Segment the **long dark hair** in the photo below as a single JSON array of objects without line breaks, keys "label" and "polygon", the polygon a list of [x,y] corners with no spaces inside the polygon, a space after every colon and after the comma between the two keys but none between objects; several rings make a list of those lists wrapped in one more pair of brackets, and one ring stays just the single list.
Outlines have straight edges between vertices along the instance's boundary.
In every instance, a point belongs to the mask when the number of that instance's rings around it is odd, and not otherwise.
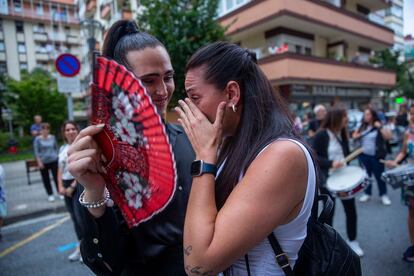
[{"label": "long dark hair", "polygon": [[148,47],[154,48],[158,46],[165,47],[160,41],[153,36],[145,32],[140,31],[138,26],[135,21],[129,20],[119,20],[112,25],[108,31],[105,38],[103,46],[103,55],[114,60],[130,69],[130,67],[126,57],[129,51],[138,50],[142,50]]},{"label": "long dark hair", "polygon": [[333,108],[328,110],[328,111],[324,119],[321,124],[321,129],[328,129],[335,132],[339,130],[342,138],[342,139],[346,139],[346,143],[349,140],[347,128],[347,126],[341,128],[341,126],[343,122],[344,117],[348,115],[345,109],[340,107],[335,107]]},{"label": "long dark hair", "polygon": [[222,207],[226,199],[238,181],[240,172],[244,172],[262,148],[273,140],[279,137],[290,137],[299,139],[293,128],[293,122],[290,116],[286,105],[279,94],[275,93],[271,84],[259,67],[254,53],[228,42],[216,42],[199,49],[189,60],[186,67],[186,71],[202,67],[204,68],[204,79],[221,91],[225,88],[229,81],[235,81],[239,84],[241,92],[241,102],[243,106],[239,125],[233,137],[227,138],[221,149],[218,160],[219,164],[226,160],[222,170],[216,181],[216,197],[218,207]]},{"label": "long dark hair", "polygon": [[359,132],[366,130],[367,128],[370,124],[366,122],[365,121],[365,111],[369,110],[371,114],[373,119],[372,121],[372,125],[373,124],[378,121],[380,121],[379,117],[377,113],[374,109],[370,108],[366,108],[364,111],[364,115],[362,119],[360,129],[359,127]]}]

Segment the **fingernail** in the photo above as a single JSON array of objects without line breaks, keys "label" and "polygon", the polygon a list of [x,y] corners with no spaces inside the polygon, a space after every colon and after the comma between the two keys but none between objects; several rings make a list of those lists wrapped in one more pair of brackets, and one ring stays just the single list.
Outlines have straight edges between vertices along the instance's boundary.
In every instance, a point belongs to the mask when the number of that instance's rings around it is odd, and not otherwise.
[{"label": "fingernail", "polygon": [[101,124],[96,125],[97,128],[102,128],[106,125],[103,123]]},{"label": "fingernail", "polygon": [[101,157],[102,161],[107,162],[107,159],[106,158],[102,153]]}]

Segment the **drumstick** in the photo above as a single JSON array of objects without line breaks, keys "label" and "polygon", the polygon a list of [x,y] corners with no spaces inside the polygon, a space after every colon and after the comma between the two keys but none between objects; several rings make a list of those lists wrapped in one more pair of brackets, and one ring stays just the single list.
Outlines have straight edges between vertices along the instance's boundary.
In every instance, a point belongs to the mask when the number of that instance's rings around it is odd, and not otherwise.
[{"label": "drumstick", "polygon": [[363,152],[363,148],[361,147],[357,149],[353,152],[344,158],[343,162],[346,163],[350,162],[351,161]]}]

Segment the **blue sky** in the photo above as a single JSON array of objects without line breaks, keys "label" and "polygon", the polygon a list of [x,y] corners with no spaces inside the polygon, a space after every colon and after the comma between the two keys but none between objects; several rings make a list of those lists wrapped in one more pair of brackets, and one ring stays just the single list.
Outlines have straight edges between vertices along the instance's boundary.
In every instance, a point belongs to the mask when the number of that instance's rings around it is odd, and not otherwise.
[{"label": "blue sky", "polygon": [[405,0],[404,3],[404,34],[406,35],[410,34],[414,36],[414,0]]}]

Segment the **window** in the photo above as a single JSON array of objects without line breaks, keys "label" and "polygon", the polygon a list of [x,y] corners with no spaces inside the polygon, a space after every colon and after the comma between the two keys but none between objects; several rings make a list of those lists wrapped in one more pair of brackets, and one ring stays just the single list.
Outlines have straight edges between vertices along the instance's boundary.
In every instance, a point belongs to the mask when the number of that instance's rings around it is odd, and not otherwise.
[{"label": "window", "polygon": [[26,47],[24,43],[18,43],[18,53],[26,53]]},{"label": "window", "polygon": [[311,56],[312,54],[312,49],[308,47],[305,47],[305,55],[307,55]]},{"label": "window", "polygon": [[58,25],[53,25],[53,31],[56,33],[60,32],[59,31]]},{"label": "window", "polygon": [[218,16],[221,16],[232,11],[249,2],[251,0],[220,0],[218,4],[218,8],[217,12]]},{"label": "window", "polygon": [[65,34],[70,35],[70,27],[69,26],[65,26],[64,29]]},{"label": "window", "polygon": [[388,26],[394,31],[396,35],[403,36],[403,26],[400,24],[393,22],[391,22]]},{"label": "window", "polygon": [[7,63],[3,61],[0,61],[0,73],[1,75],[6,74],[7,74]]},{"label": "window", "polygon": [[367,16],[370,14],[370,10],[364,6],[363,6],[359,4],[356,5],[357,11],[360,15]]},{"label": "window", "polygon": [[2,31],[3,30],[2,25],[2,19],[0,17],[0,31]]},{"label": "window", "polygon": [[21,0],[13,0],[14,11],[20,13],[22,12],[22,5]]},{"label": "window", "polygon": [[16,28],[16,32],[19,33],[24,33],[24,25],[22,21],[16,21],[15,24]]},{"label": "window", "polygon": [[295,45],[295,53],[300,54],[302,53],[302,47],[299,45]]},{"label": "window", "polygon": [[28,70],[28,66],[26,62],[20,62],[19,65],[20,70]]},{"label": "window", "polygon": [[42,3],[37,3],[36,6],[36,11],[37,15],[43,15],[43,7]]},{"label": "window", "polygon": [[394,4],[386,11],[386,15],[388,16],[393,15],[399,18],[403,18],[403,8]]},{"label": "window", "polygon": [[37,23],[39,24],[34,27],[34,32],[41,33],[46,33],[45,29],[45,25],[42,23]]},{"label": "window", "polygon": [[5,52],[5,46],[4,41],[0,41],[0,52]]},{"label": "window", "polygon": [[36,52],[39,53],[47,53],[47,50],[46,43],[39,43],[41,44],[36,45]]}]

